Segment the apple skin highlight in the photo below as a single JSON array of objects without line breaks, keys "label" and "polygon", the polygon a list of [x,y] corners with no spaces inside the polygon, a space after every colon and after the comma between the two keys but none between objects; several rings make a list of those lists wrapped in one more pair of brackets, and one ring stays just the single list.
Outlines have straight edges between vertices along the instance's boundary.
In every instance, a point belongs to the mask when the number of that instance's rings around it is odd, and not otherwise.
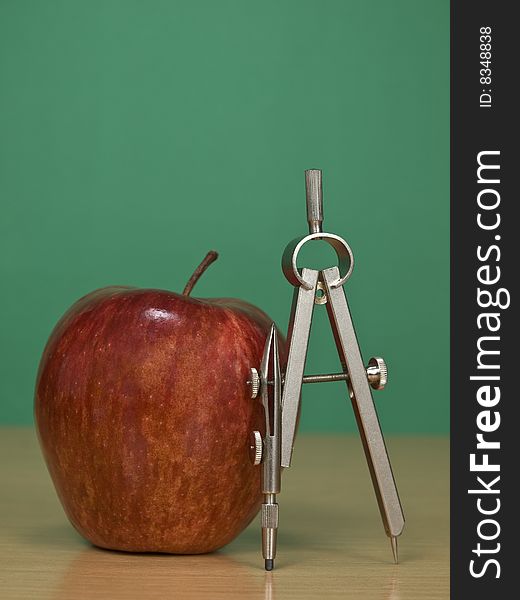
[{"label": "apple skin highlight", "polygon": [[[250,399],[249,368],[259,366],[264,345],[272,320],[255,306],[236,299],[200,299],[160,290],[113,287],[94,291],[74,304],[53,330],[41,360],[35,391],[35,418],[40,442],[56,491],[72,524],[87,540],[100,547],[135,552],[204,553],[218,549],[233,540],[255,516],[261,504],[260,470],[249,461],[249,434],[256,429],[264,433],[265,417],[259,399]],[[284,337],[280,337],[281,360],[285,366],[286,350]]]}]

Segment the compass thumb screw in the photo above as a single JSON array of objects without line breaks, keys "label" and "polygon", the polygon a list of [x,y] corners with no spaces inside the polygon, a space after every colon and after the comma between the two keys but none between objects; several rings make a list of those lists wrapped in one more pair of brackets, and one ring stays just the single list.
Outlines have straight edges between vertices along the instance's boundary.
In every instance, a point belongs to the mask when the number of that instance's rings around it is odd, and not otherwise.
[{"label": "compass thumb screw", "polygon": [[372,357],[369,361],[367,368],[367,375],[370,386],[376,390],[380,390],[384,389],[388,381],[388,371],[386,363],[382,357]]},{"label": "compass thumb screw", "polygon": [[263,448],[263,443],[262,438],[260,432],[255,430],[251,433],[249,449],[251,462],[256,466],[262,462]]},{"label": "compass thumb screw", "polygon": [[256,368],[250,368],[250,377],[247,382],[251,387],[251,398],[253,399],[257,397],[260,387],[260,377]]}]

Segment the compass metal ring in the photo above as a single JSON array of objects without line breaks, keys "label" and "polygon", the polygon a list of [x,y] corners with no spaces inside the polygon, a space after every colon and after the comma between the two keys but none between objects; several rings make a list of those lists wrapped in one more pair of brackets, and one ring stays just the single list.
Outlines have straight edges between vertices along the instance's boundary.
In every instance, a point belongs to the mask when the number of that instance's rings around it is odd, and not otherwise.
[{"label": "compass metal ring", "polygon": [[334,234],[322,232],[310,234],[301,238],[297,238],[291,241],[285,249],[282,259],[282,267],[284,274],[289,282],[295,286],[302,286],[308,290],[308,285],[303,278],[297,266],[297,260],[299,252],[306,243],[313,240],[323,240],[333,247],[338,258],[338,266],[340,274],[340,278],[335,282],[333,287],[340,287],[345,283],[352,273],[354,266],[354,257],[351,248],[343,238]]}]

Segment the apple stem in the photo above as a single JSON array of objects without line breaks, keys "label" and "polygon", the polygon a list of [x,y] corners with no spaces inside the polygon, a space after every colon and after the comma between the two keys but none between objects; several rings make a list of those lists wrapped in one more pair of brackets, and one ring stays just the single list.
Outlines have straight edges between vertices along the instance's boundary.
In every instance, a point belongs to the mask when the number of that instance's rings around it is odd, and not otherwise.
[{"label": "apple stem", "polygon": [[190,295],[195,285],[201,276],[206,270],[209,265],[213,263],[217,259],[219,255],[216,251],[210,250],[205,257],[195,270],[188,281],[183,291],[183,295],[188,296]]}]

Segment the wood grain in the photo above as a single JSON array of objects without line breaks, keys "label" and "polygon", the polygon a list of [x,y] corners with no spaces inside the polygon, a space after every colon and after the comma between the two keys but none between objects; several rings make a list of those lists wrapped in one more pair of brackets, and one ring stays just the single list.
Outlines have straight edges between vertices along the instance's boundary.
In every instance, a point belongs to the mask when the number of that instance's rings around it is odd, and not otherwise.
[{"label": "wood grain", "polygon": [[31,599],[82,600],[86,599],[179,598],[244,599],[281,600],[285,599],[328,598],[379,600],[433,600],[449,598],[449,444],[446,438],[390,438],[388,445],[407,520],[405,530],[400,539],[400,565],[392,564],[390,543],[384,534],[359,439],[355,436],[300,436],[295,449],[293,467],[284,473],[280,512],[281,524],[276,572],[264,573],[260,550],[260,534],[257,520],[238,538],[216,554],[197,556],[141,555],[111,552],[93,548],[75,532],[63,513],[40,455],[34,432],[28,429],[1,429],[0,433],[1,467],[0,516],[0,598],[4,600]]}]

